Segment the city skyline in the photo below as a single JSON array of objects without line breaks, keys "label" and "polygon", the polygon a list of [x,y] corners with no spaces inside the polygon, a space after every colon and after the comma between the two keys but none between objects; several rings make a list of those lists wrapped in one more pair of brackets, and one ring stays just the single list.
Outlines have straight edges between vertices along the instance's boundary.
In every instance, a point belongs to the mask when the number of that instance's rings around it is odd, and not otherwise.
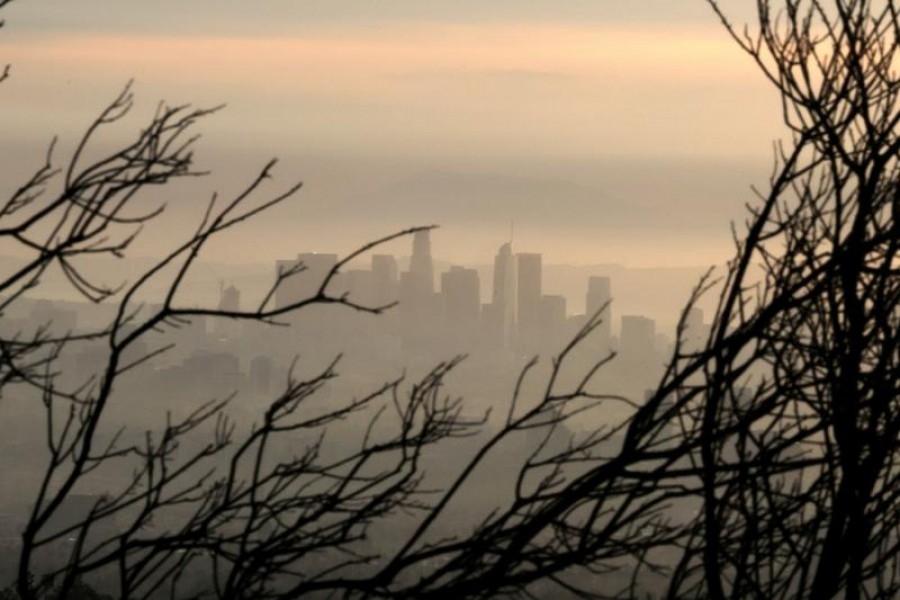
[{"label": "city skyline", "polygon": [[[401,320],[414,320],[419,327],[444,320],[471,338],[479,328],[494,340],[487,344],[530,352],[549,348],[580,327],[588,317],[604,309],[604,317],[597,333],[601,347],[613,348],[620,335],[632,335],[645,339],[641,348],[630,350],[626,354],[642,354],[659,343],[664,348],[675,331],[656,330],[656,319],[627,311],[627,307],[618,315],[613,312],[613,281],[609,276],[590,275],[583,282],[584,309],[580,312],[569,304],[566,296],[544,289],[542,279],[543,254],[534,252],[515,252],[513,241],[502,242],[496,254],[489,286],[482,284],[478,270],[465,265],[448,263],[443,270],[436,270],[431,253],[431,230],[416,231],[411,242],[411,250],[404,270],[394,255],[382,253],[370,255],[368,270],[362,264],[340,270],[330,287],[364,305],[395,305]],[[274,308],[280,308],[314,294],[318,284],[340,259],[335,253],[300,252],[295,259],[280,259],[274,264],[277,276],[301,265],[303,269],[279,289],[274,298]],[[703,327],[703,310],[694,307],[689,321],[695,334]],[[236,290],[232,284],[227,289],[223,287],[221,305],[226,303],[226,291],[233,297]],[[485,344],[483,339],[477,342],[472,338],[467,343]]]},{"label": "city skyline", "polygon": [[0,447],[0,600],[363,599],[623,598],[822,600],[896,600],[900,587],[900,233],[900,0],[573,0],[559,4],[535,0],[317,0],[116,2],[112,0],[0,0],[0,134],[6,145],[0,171]]}]

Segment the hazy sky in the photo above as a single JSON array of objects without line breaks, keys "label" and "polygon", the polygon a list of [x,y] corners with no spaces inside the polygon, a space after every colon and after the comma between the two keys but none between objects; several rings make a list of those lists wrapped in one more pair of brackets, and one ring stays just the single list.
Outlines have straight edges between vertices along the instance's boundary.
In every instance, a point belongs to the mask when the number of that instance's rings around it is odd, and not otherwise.
[{"label": "hazy sky", "polygon": [[[233,191],[270,156],[281,156],[280,181],[304,180],[306,187],[292,204],[254,223],[214,249],[219,258],[246,261],[272,259],[310,250],[343,251],[370,237],[411,225],[437,222],[443,227],[434,237],[435,254],[452,260],[486,262],[508,234],[510,219],[515,221],[517,250],[542,252],[550,262],[695,265],[716,262],[727,254],[729,219],[740,218],[751,184],[765,182],[772,140],[781,135],[777,97],[725,33],[704,0],[464,1],[212,1],[17,0],[4,13],[8,26],[0,32],[0,60],[13,63],[13,78],[0,88],[3,144],[0,174],[4,192],[18,182],[53,133],[70,143],[102,105],[130,78],[136,79],[137,117],[147,117],[159,99],[208,105],[227,102],[228,108],[202,125],[201,164],[214,170],[214,177],[167,191],[174,215],[185,224],[207,190]],[[749,2],[722,2],[737,22],[748,18]],[[110,144],[139,126],[137,119],[107,139]],[[141,252],[171,239],[156,234]]]}]

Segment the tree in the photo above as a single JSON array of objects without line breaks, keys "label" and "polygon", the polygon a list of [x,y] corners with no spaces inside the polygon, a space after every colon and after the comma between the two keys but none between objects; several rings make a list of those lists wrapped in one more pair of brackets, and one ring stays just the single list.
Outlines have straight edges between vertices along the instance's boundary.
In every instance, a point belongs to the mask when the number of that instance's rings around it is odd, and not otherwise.
[{"label": "tree", "polygon": [[[688,352],[682,342],[687,313],[683,315],[676,351],[657,389],[623,426],[625,433],[619,452],[576,478],[520,525],[514,539],[537,539],[542,525],[560,539],[554,519],[568,517],[569,548],[584,548],[589,539],[602,548],[617,547],[617,539],[575,507],[588,505],[628,516],[685,496],[697,503],[698,519],[679,528],[672,521],[638,521],[657,535],[638,540],[631,554],[640,558],[631,570],[635,581],[650,569],[667,568],[668,597],[894,598],[900,591],[898,483],[900,280],[898,274],[898,85],[896,72],[900,18],[895,2],[788,0],[782,2],[758,1],[758,29],[734,27],[716,3],[710,3],[733,38],[756,63],[781,96],[790,141],[776,146],[773,176],[750,210],[745,232],[736,238],[736,253],[725,274],[710,336],[700,351]],[[680,560],[663,564],[644,560],[668,548],[680,549]],[[499,569],[478,584],[511,576]],[[600,598],[609,593],[592,588],[583,591]],[[705,279],[698,285],[697,296],[709,288]],[[503,549],[515,555],[525,544]],[[632,598],[639,589],[636,585],[623,593]],[[595,557],[585,552],[583,565]]]},{"label": "tree", "polygon": [[[769,2],[758,1],[759,29],[741,31],[729,23],[719,6],[712,4],[734,39],[757,64],[781,96],[785,121],[792,134],[791,144],[777,147],[776,164],[769,188],[752,211],[747,234],[738,246],[738,261],[732,266],[710,347],[715,357],[705,384],[702,420],[704,487],[704,531],[690,550],[702,556],[706,595],[827,598],[894,597],[899,591],[898,512],[898,341],[900,280],[898,276],[897,170],[900,81],[894,71],[900,45],[897,4],[859,0]],[[744,330],[753,338],[730,351],[714,346]],[[751,392],[736,374],[755,370],[758,376]],[[761,264],[762,276],[758,281],[748,269],[753,260]]]},{"label": "tree", "polygon": [[[208,240],[295,195],[299,185],[260,199],[274,163],[227,203],[212,202],[197,231],[122,290],[92,280],[80,264],[94,254],[124,255],[141,226],[150,227],[159,210],[135,212],[137,192],[194,174],[191,129],[209,110],[161,107],[135,141],[101,158],[87,160],[95,132],[115,125],[132,107],[128,88],[103,111],[61,170],[47,162],[0,210],[0,237],[33,253],[24,267],[0,282],[4,312],[55,268],[87,299],[118,306],[111,322],[94,332],[60,335],[48,329],[0,335],[0,393],[32,395],[46,413],[47,472],[22,537],[17,593],[21,598],[70,597],[92,575],[113,573],[119,597],[293,598],[302,595],[415,598],[522,596],[636,597],[650,591],[681,597],[892,598],[900,591],[898,476],[900,286],[898,281],[898,80],[894,73],[900,18],[893,0],[758,1],[759,28],[740,30],[711,2],[728,31],[780,93],[791,141],[776,146],[773,176],[753,207],[722,279],[702,278],[683,312],[676,347],[660,382],[644,403],[594,391],[595,376],[612,356],[598,356],[573,380],[563,371],[603,316],[595,315],[553,361],[539,397],[529,402],[521,390],[538,376],[534,361],[523,370],[503,425],[487,436],[481,419],[465,418],[461,399],[446,395],[445,383],[461,358],[441,363],[413,385],[397,378],[361,397],[310,417],[302,409],[337,376],[337,361],[313,377],[290,377],[250,431],[239,430],[227,416],[225,400],[210,401],[142,438],[100,435],[125,377],[168,347],[156,336],[199,316],[273,324],[289,313],[325,303],[372,314],[386,310],[334,291],[334,279],[351,258],[415,229],[377,240],[338,262],[309,297],[276,309],[270,304],[276,290],[303,267],[279,273],[259,307],[246,312],[184,306],[178,296]],[[541,441],[510,468],[510,487],[472,529],[443,538],[436,526],[498,448],[528,431]],[[474,455],[437,490],[427,485],[425,451],[462,436],[478,441]],[[101,341],[109,351],[97,376],[72,384],[57,373],[60,357],[73,346]],[[90,477],[123,462],[133,470],[67,523],[56,519]],[[558,440],[566,420],[612,403],[630,406],[629,417],[585,437]],[[688,312],[700,296],[720,293],[711,334],[698,350],[684,344]],[[325,430],[354,415],[370,422],[358,445],[334,454],[322,440]],[[376,547],[366,539],[384,525],[402,531],[399,545]],[[62,562],[37,574],[39,554],[68,541]],[[167,281],[162,303],[145,304],[148,283]],[[154,529],[154,520],[174,511],[181,515],[178,528]],[[284,453],[278,444],[290,436],[303,436],[303,451]]]},{"label": "tree", "polygon": [[[590,393],[587,386],[607,357],[598,360],[572,389],[562,389],[557,379],[564,358],[600,323],[592,318],[556,361],[544,394],[533,406],[518,410],[518,390],[504,427],[490,438],[449,486],[429,502],[423,487],[422,456],[427,447],[452,438],[474,435],[484,420],[463,418],[460,399],[443,395],[444,379],[461,359],[439,364],[421,380],[404,389],[402,378],[389,381],[369,394],[312,417],[300,414],[303,404],[336,377],[337,361],[311,379],[290,377],[283,391],[271,400],[253,429],[237,438],[223,399],[205,402],[140,439],[121,431],[101,436],[126,375],[171,347],[154,337],[197,317],[240,319],[275,325],[277,317],[315,305],[333,304],[361,312],[379,313],[389,306],[367,307],[329,289],[347,262],[383,243],[421,230],[415,227],[365,245],[333,266],[311,296],[274,309],[269,304],[280,286],[304,267],[281,272],[256,309],[245,312],[180,305],[178,296],[205,244],[215,236],[292,197],[299,184],[270,198],[256,199],[274,164],[270,162],[242,192],[221,205],[214,196],[196,232],[127,286],[116,289],[89,278],[79,261],[97,255],[123,256],[139,231],[161,213],[161,208],[135,213],[134,198],[147,187],[194,175],[191,127],[211,111],[162,105],[134,143],[93,160],[84,161],[96,133],[119,122],[131,110],[132,94],[127,87],[90,126],[64,168],[53,167],[52,144],[45,163],[0,210],[0,235],[34,252],[24,266],[0,283],[6,310],[55,266],[78,293],[95,303],[115,302],[115,315],[105,327],[85,334],[57,334],[41,327],[29,337],[19,331],[1,339],[3,394],[31,395],[46,413],[46,469],[22,536],[16,590],[20,598],[71,597],[88,576],[102,574],[115,580],[117,597],[194,597],[199,590],[187,574],[205,568],[202,592],[217,597],[285,598],[338,591],[354,596],[477,596],[517,589],[573,564],[617,559],[632,554],[632,546],[606,547],[597,541],[566,552],[547,536],[552,532],[571,535],[565,522],[542,524],[533,536],[522,537],[519,530],[554,500],[564,471],[599,459],[595,454],[617,431],[602,431],[551,452],[542,452],[559,424],[605,400],[620,400]],[[513,434],[539,429],[544,440],[520,468],[513,501],[501,512],[488,515],[472,535],[435,541],[431,528],[486,455]],[[355,449],[330,457],[322,444],[325,430],[348,416],[373,411],[368,430]],[[107,348],[98,373],[71,382],[57,368],[60,358],[75,346],[100,341]],[[404,510],[420,513],[405,542],[397,549],[367,548],[365,542],[372,524],[393,520]],[[124,462],[132,471],[73,515],[67,508],[85,499],[79,492],[94,476]],[[637,515],[608,526],[609,532],[626,541],[639,538]],[[275,451],[279,440],[302,433],[308,445],[297,455]],[[141,293],[160,278],[167,282],[163,301],[148,305]],[[177,527],[154,529],[153,522],[175,511],[182,517]],[[58,565],[41,555],[63,553]],[[496,552],[521,543],[515,554]],[[386,425],[385,409],[396,413]],[[565,512],[583,510],[580,502]]]},{"label": "tree", "polygon": [[[615,431],[601,432],[552,452],[542,452],[559,423],[605,399],[586,390],[604,357],[570,390],[556,382],[562,360],[600,321],[592,319],[556,364],[542,399],[520,411],[515,401],[506,421],[446,489],[436,492],[423,487],[422,455],[427,448],[448,439],[475,435],[484,420],[463,417],[460,400],[443,393],[444,380],[460,358],[438,364],[418,382],[393,379],[367,394],[311,416],[301,409],[337,376],[338,360],[313,377],[290,376],[282,391],[269,402],[250,431],[239,430],[226,411],[227,400],[199,401],[185,416],[170,415],[160,429],[137,436],[130,430],[111,430],[109,414],[127,391],[126,377],[169,349],[165,335],[199,317],[243,320],[276,326],[280,317],[320,304],[377,315],[390,306],[367,306],[334,289],[334,280],[349,261],[385,242],[420,231],[417,227],[371,242],[336,263],[310,296],[276,308],[271,303],[280,286],[303,271],[303,264],[280,272],[257,307],[247,312],[182,304],[182,291],[208,241],[294,196],[300,184],[263,197],[275,163],[270,161],[243,190],[224,202],[214,194],[195,232],[128,284],[111,285],[88,274],[84,260],[99,256],[123,257],[139,233],[153,226],[165,206],[147,208],[136,200],[149,188],[201,175],[194,167],[195,124],[215,110],[161,105],[134,140],[105,154],[93,143],[97,135],[120,124],[133,107],[129,85],[100,114],[59,167],[52,142],[42,165],[0,208],[0,238],[28,255],[22,266],[0,280],[0,312],[8,312],[52,273],[60,273],[85,300],[116,307],[106,325],[85,333],[59,332],[48,324],[33,331],[18,329],[0,335],[0,390],[4,397],[24,398],[46,414],[43,477],[21,535],[15,593],[21,598],[65,598],[87,593],[85,582],[102,576],[119,597],[295,597],[302,594],[339,592],[355,596],[486,595],[496,588],[514,590],[596,554],[598,560],[629,555],[629,547],[602,549],[597,544],[556,556],[547,539],[501,558],[495,553],[537,509],[551,500],[566,466],[580,467]],[[435,540],[434,525],[488,453],[517,432],[542,431],[543,441],[523,462],[510,506],[487,516],[473,534]],[[370,419],[367,431],[354,447],[334,455],[323,442],[326,430],[353,415]],[[418,514],[404,543],[391,550],[365,543],[374,524],[391,523],[409,510]],[[88,343],[103,349],[102,362],[92,373],[72,373],[61,367],[65,357]],[[475,561],[483,578],[530,563],[541,565],[481,590],[473,587]],[[285,439],[301,439],[305,445],[300,452],[285,452]],[[162,281],[166,292],[153,303],[149,289]],[[626,540],[638,536],[630,520],[623,535]],[[103,493],[85,495],[103,477]]]}]

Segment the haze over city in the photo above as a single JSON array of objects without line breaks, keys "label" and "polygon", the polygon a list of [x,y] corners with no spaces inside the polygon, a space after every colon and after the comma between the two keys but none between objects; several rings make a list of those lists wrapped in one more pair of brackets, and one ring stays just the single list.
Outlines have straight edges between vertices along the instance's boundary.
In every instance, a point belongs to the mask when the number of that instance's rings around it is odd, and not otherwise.
[{"label": "haze over city", "polygon": [[[70,147],[97,109],[133,77],[138,100],[131,121],[111,135],[128,136],[159,100],[228,107],[203,124],[200,160],[215,176],[165,190],[174,221],[190,223],[212,190],[235,191],[271,156],[280,157],[276,183],[305,182],[298,200],[258,219],[209,251],[208,258],[236,262],[267,262],[273,257],[313,248],[339,253],[402,227],[437,224],[443,229],[434,239],[434,257],[452,262],[487,263],[515,220],[517,241],[561,263],[704,267],[722,262],[731,252],[729,222],[742,219],[751,184],[763,184],[769,176],[772,140],[782,136],[777,98],[701,2],[645,2],[382,2],[368,8],[352,2],[268,2],[250,17],[238,4],[201,2],[141,5],[82,2],[13,3],[7,13],[17,24],[0,39],[0,50],[17,73],[4,88],[4,137],[17,143],[0,166],[3,181],[40,161],[49,136],[58,133],[60,150]],[[159,240],[140,240],[132,255],[153,254]],[[267,245],[255,243],[261,230],[267,232]],[[735,19],[753,14],[738,6]]]},{"label": "haze over city", "polygon": [[641,599],[896,600],[900,595],[900,229],[900,0],[495,0],[295,0],[229,1],[0,0],[0,516],[0,600],[346,600]]}]

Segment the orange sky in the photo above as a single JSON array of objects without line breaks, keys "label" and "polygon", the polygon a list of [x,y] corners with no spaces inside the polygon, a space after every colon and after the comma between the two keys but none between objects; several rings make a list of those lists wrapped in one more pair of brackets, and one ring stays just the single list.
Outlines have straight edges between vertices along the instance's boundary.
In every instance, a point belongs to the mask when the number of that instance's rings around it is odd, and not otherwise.
[{"label": "orange sky", "polygon": [[[519,216],[514,192],[501,198],[503,218],[471,208],[433,213],[446,221],[436,250],[467,261],[493,247],[511,219],[519,218],[521,238],[563,261],[589,262],[592,252],[604,261],[692,264],[711,261],[729,247],[728,219],[740,217],[750,180],[736,175],[733,195],[724,200],[692,174],[646,172],[644,181],[613,181],[588,166],[610,160],[721,160],[766,163],[772,139],[782,134],[777,100],[753,66],[715,22],[592,21],[517,19],[468,20],[404,19],[303,25],[302,30],[245,31],[232,23],[218,33],[183,22],[178,30],[149,26],[137,32],[124,11],[102,27],[40,29],[47,16],[22,10],[24,24],[17,34],[15,19],[0,36],[0,58],[14,64],[14,78],[2,88],[5,138],[43,143],[55,132],[70,141],[129,78],[137,79],[138,113],[147,114],[159,99],[208,105],[226,102],[229,108],[204,127],[207,152],[218,168],[217,187],[235,186],[269,155],[282,156],[285,170],[308,182],[305,199],[324,217],[329,202],[348,236],[370,235],[365,223],[354,224],[348,211],[366,190],[430,170],[535,178],[596,187],[617,203],[552,224],[524,208]],[[697,231],[667,224],[651,206],[678,211],[667,199],[696,199],[684,209],[696,212]],[[604,219],[631,211],[647,211],[647,240],[623,226],[641,219]],[[432,213],[426,207],[386,209],[384,227],[399,216],[428,220]],[[312,232],[297,251],[324,246],[334,237]],[[599,248],[596,234],[575,232],[592,219],[606,246]],[[468,223],[469,242],[456,228]],[[287,253],[288,243],[274,250]]]}]

